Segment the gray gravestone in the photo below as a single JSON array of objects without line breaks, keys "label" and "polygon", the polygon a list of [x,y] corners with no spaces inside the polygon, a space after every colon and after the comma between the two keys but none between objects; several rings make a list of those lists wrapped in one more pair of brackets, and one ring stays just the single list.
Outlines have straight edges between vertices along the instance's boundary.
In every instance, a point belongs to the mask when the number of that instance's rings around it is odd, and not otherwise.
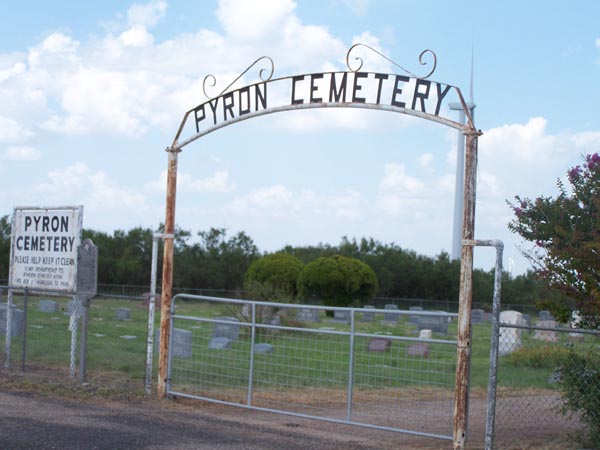
[{"label": "gray gravestone", "polygon": [[69,300],[65,308],[64,315],[70,316],[77,308],[77,304],[78,302],[74,299],[70,299],[72,300]]},{"label": "gray gravestone", "polygon": [[448,330],[448,321],[446,317],[440,316],[419,316],[419,319],[417,323],[417,331],[421,332],[420,331],[424,329],[428,329],[434,332],[439,333],[446,334]]},{"label": "gray gravestone", "polygon": [[320,322],[319,313],[319,311],[314,309],[301,309],[298,313],[297,319],[300,321],[305,322]]},{"label": "gray gravestone", "polygon": [[213,326],[213,333],[212,337],[224,337],[236,342],[239,338],[239,319],[235,317],[219,317],[214,320],[232,322],[230,323],[219,323],[215,322]]},{"label": "gray gravestone", "polygon": [[[11,337],[22,336],[24,329],[24,311],[13,306],[12,308],[11,331]],[[4,337],[6,333],[7,317],[7,304],[0,304],[0,334]]]},{"label": "gray gravestone", "polygon": [[544,310],[539,312],[539,320],[542,321],[551,321],[555,320],[551,313],[548,311]]},{"label": "gray gravestone", "polygon": [[[409,323],[416,324],[418,323],[419,319],[420,316],[416,315],[409,317]],[[409,309],[409,311],[423,311],[423,308],[419,306],[411,306]]]},{"label": "gray gravestone", "polygon": [[98,249],[90,239],[85,239],[78,249],[77,282],[76,290],[77,295],[91,298],[95,296],[97,292],[98,253]]},{"label": "gray gravestone", "polygon": [[[398,314],[384,313],[384,317],[383,322],[391,324],[396,324],[398,321]],[[396,311],[398,310],[398,306],[394,304],[389,304],[385,305],[384,309],[388,311]]]},{"label": "gray gravestone", "polygon": [[[548,342],[558,342],[558,335],[556,331],[548,330],[539,330],[539,329],[535,331],[533,338],[537,340]],[[556,328],[557,324],[554,320],[544,320],[546,321],[539,320],[536,325],[540,327],[551,328]]]},{"label": "gray gravestone", "polygon": [[425,359],[429,358],[430,349],[428,344],[424,343],[412,343],[407,348],[407,354],[410,356],[420,357]]},{"label": "gray gravestone", "polygon": [[[364,322],[372,322],[374,319],[374,312],[370,311],[364,311],[361,320]],[[374,310],[376,308],[372,305],[367,305],[363,307],[365,308],[364,309]]]},{"label": "gray gravestone", "polygon": [[118,320],[131,320],[131,314],[130,309],[126,308],[118,308],[116,311],[115,315],[115,319]]},{"label": "gray gravestone", "polygon": [[[171,339],[172,345],[171,351],[174,357],[188,358],[192,356],[192,331],[175,328],[172,330],[173,334]],[[155,342],[154,349],[156,353],[160,347],[160,329],[155,329]]]},{"label": "gray gravestone", "polygon": [[384,352],[390,349],[392,344],[391,339],[379,338],[374,338],[369,341],[367,350],[370,352]]},{"label": "gray gravestone", "polygon": [[257,354],[269,354],[273,353],[274,349],[273,345],[265,343],[260,343],[262,344],[255,344],[254,348],[254,352]]},{"label": "gray gravestone", "polygon": [[335,310],[334,312],[334,316],[332,320],[332,322],[348,324],[350,323],[350,311],[342,310]]},{"label": "gray gravestone", "polygon": [[210,349],[221,350],[226,350],[231,348],[231,343],[232,343],[231,339],[224,337],[213,337],[209,342],[208,348]]},{"label": "gray gravestone", "polygon": [[38,306],[38,310],[42,312],[49,313],[54,313],[58,312],[59,308],[58,302],[50,300],[44,300],[44,299],[39,301]]},{"label": "gray gravestone", "polygon": [[473,309],[471,312],[471,323],[474,324],[479,324],[484,323],[484,311],[481,309]]}]

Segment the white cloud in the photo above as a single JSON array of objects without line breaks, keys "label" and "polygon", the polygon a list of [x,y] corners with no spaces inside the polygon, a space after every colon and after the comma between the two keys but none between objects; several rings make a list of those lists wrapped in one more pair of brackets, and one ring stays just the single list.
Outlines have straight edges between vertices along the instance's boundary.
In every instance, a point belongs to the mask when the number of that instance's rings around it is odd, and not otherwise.
[{"label": "white cloud", "polygon": [[40,159],[41,155],[40,151],[33,147],[25,146],[12,146],[7,148],[4,154],[4,159],[15,161],[35,161]]},{"label": "white cloud", "polygon": [[365,16],[373,0],[339,0],[339,3],[346,7],[354,14],[358,16]]},{"label": "white cloud", "polygon": [[431,166],[434,160],[434,156],[430,153],[423,153],[417,160],[418,164],[421,168],[429,171],[433,169]]},{"label": "white cloud", "polygon": [[126,46],[145,47],[153,44],[154,40],[153,35],[149,33],[145,27],[140,25],[135,25],[127,31],[122,33],[119,38]]},{"label": "white cloud", "polygon": [[30,190],[23,192],[21,197],[28,197],[33,204],[81,204],[97,213],[109,213],[139,211],[145,208],[146,198],[137,188],[121,186],[102,171],[92,171],[88,165],[82,162],[78,162],[64,168],[55,170],[49,172],[46,180],[33,186]]},{"label": "white cloud", "polygon": [[217,16],[229,36],[250,41],[263,39],[270,35],[276,35],[298,24],[291,23],[298,20],[293,14],[296,4],[293,0],[274,1],[270,0],[254,0],[250,2],[243,0],[220,0],[217,12]]},{"label": "white cloud", "polygon": [[33,135],[33,132],[25,127],[25,126],[12,119],[0,116],[0,142],[13,143],[19,143],[25,141]]},{"label": "white cloud", "polygon": [[424,200],[428,190],[426,185],[420,180],[407,174],[403,164],[393,163],[385,164],[384,170],[384,174],[379,184],[379,190],[376,201],[377,207],[385,213],[393,216],[397,216],[406,213],[416,215],[422,210],[425,204]]},{"label": "white cloud", "polygon": [[[196,193],[200,192],[221,193],[227,193],[236,190],[236,183],[229,180],[229,172],[226,170],[218,170],[212,176],[207,178],[195,179],[189,173],[181,172],[177,173],[177,189],[178,193]],[[149,190],[166,193],[167,176],[167,172],[162,170],[159,180],[148,185]]]},{"label": "white cloud", "polygon": [[160,19],[165,15],[168,6],[166,2],[162,1],[158,1],[154,0],[146,4],[136,4],[130,7],[127,12],[128,23],[132,26],[152,27],[157,24]]},{"label": "white cloud", "polygon": [[271,218],[292,217],[302,220],[309,218],[316,220],[320,218],[331,217],[341,218],[354,221],[364,215],[368,207],[368,203],[360,192],[352,190],[346,190],[330,194],[319,194],[312,190],[305,190],[295,193],[282,184],[271,186],[258,188],[243,196],[237,198],[226,207],[227,212],[241,216],[258,217],[264,220]]},{"label": "white cloud", "polygon": [[23,73],[26,69],[26,65],[22,62],[16,62],[10,67],[6,69],[0,69],[0,83],[12,77]]}]

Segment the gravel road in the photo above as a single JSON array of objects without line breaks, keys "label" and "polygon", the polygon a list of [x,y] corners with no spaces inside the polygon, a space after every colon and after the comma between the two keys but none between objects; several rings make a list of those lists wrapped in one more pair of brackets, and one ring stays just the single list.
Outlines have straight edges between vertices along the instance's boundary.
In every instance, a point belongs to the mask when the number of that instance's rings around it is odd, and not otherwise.
[{"label": "gravel road", "polygon": [[67,400],[30,393],[3,391],[0,387],[0,450],[190,450],[194,449],[261,450],[342,450],[432,449],[451,448],[451,443],[442,441],[418,442],[419,438],[374,430],[314,421],[211,404],[180,404],[176,402],[151,400],[125,403],[81,400]]}]

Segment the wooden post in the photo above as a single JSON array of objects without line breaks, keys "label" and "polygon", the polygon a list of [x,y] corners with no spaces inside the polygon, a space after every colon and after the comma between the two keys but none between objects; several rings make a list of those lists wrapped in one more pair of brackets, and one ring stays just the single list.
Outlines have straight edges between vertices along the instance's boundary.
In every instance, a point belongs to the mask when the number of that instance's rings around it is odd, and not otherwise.
[{"label": "wooden post", "polygon": [[464,192],[461,265],[457,346],[457,360],[455,388],[454,421],[453,437],[455,450],[464,450],[467,434],[469,375],[471,345],[471,319],[472,293],[473,255],[474,225],[477,170],[477,138],[481,133],[473,129],[465,130],[466,140]]},{"label": "wooden post", "polygon": [[158,397],[166,397],[167,377],[167,361],[170,336],[171,302],[172,292],[173,263],[174,247],[175,215],[177,172],[177,160],[180,149],[171,147],[166,149],[168,153],[168,163],[167,186],[165,227],[163,263],[162,274],[162,297],[160,325],[160,340],[158,364]]}]

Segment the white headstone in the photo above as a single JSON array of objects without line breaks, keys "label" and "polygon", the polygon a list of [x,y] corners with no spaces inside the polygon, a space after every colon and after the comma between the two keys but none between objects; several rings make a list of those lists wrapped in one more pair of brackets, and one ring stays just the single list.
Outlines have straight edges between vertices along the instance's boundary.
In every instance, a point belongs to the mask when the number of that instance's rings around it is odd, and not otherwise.
[{"label": "white headstone", "polygon": [[420,331],[420,335],[419,338],[422,339],[431,339],[432,337],[432,330],[428,329],[423,329]]},{"label": "white headstone", "polygon": [[[521,347],[521,330],[517,328],[509,328],[500,326],[499,345],[499,355],[506,355]],[[522,313],[516,311],[508,310],[500,313],[500,323],[515,325],[523,325],[523,320]]]}]

